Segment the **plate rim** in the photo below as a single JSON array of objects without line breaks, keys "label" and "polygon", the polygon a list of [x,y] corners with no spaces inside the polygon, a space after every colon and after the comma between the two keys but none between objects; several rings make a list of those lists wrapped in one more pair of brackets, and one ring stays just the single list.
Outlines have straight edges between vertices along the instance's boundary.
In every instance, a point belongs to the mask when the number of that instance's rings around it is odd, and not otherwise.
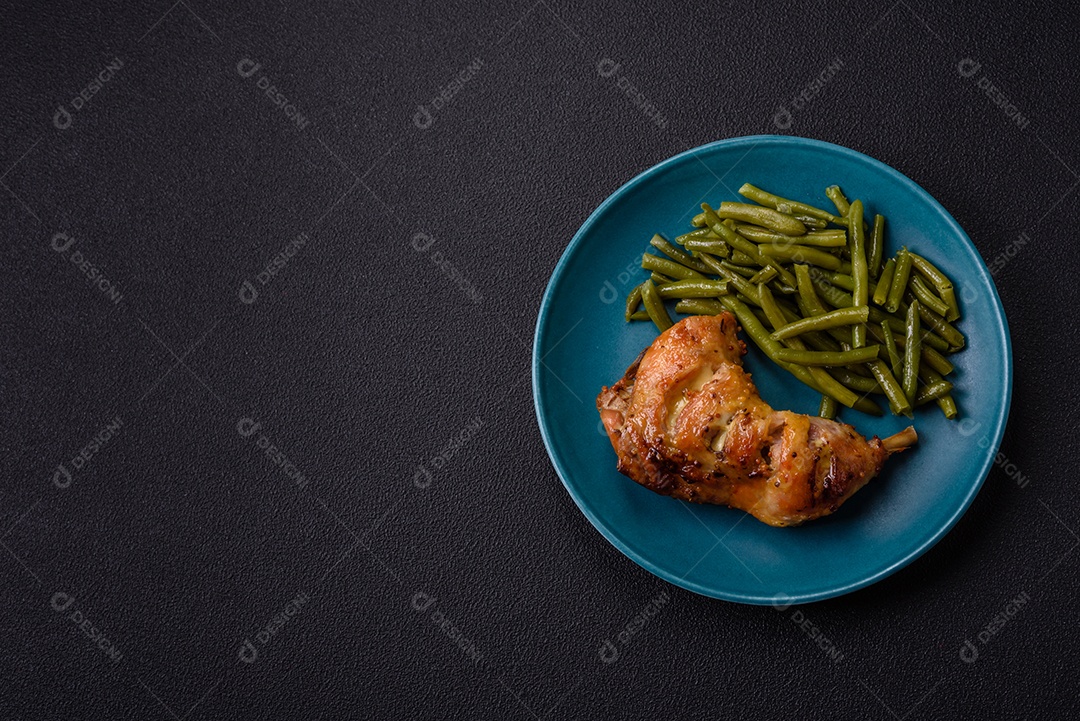
[{"label": "plate rim", "polygon": [[[805,604],[837,597],[868,587],[906,567],[927,552],[951,531],[971,506],[988,476],[1002,440],[1011,408],[1013,385],[1013,353],[1007,316],[992,276],[976,246],[954,217],[923,187],[898,170],[864,153],[830,142],[805,137],[767,134],[726,138],[688,149],[646,168],[611,193],[584,221],[562,253],[550,276],[541,300],[534,332],[531,363],[534,409],[546,452],[564,488],[596,531],[625,556],[645,570],[667,582],[703,596],[750,605]],[[970,246],[978,260],[976,268],[991,290],[992,305],[1000,322],[999,326],[1004,341],[1005,397],[994,423],[991,442],[978,473],[978,478],[955,511],[934,533],[907,554],[860,580],[819,591],[791,595],[782,593],[769,598],[752,594],[720,592],[676,576],[634,551],[585,504],[567,480],[569,473],[555,452],[545,421],[545,410],[539,387],[542,358],[540,354],[541,337],[552,302],[554,287],[565,271],[570,258],[601,214],[620,197],[667,168],[699,153],[717,147],[751,145],[751,149],[767,142],[783,145],[816,147],[868,163],[879,171],[892,176],[914,193],[925,198],[944,220]]]}]

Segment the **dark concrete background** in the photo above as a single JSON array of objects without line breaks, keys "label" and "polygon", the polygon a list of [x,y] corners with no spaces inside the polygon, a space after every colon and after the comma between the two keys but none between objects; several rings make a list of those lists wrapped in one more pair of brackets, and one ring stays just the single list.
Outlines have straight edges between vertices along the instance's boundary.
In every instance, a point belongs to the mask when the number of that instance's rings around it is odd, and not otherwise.
[{"label": "dark concrete background", "polygon": [[[1076,361],[1077,75],[1075,11],[1002,2],[951,11],[923,2],[573,6],[549,0],[482,7],[460,2],[393,5],[164,2],[134,8],[118,3],[7,4],[0,27],[4,119],[0,131],[0,339],[0,443],[5,463],[0,510],[0,622],[5,638],[0,715],[13,719],[836,717],[855,718],[1036,717],[1077,704],[1076,556],[1080,510],[1072,492],[1078,455],[1069,418],[1077,400]],[[966,517],[943,542],[907,569],[867,590],[799,610],[844,657],[832,660],[787,612],[708,600],[660,582],[612,549],[576,509],[547,460],[534,417],[529,382],[531,331],[548,276],[577,227],[604,198],[636,173],[680,151],[717,139],[771,131],[829,140],[877,157],[917,181],[952,212],[990,263],[1011,324],[1016,359],[1015,398],[1001,458]],[[597,67],[608,58],[666,122],[657,123]],[[613,664],[600,659],[602,644],[630,626],[636,630]],[[642,626],[633,619],[651,603],[660,610]],[[966,640],[979,652],[973,664],[960,658]]]}]

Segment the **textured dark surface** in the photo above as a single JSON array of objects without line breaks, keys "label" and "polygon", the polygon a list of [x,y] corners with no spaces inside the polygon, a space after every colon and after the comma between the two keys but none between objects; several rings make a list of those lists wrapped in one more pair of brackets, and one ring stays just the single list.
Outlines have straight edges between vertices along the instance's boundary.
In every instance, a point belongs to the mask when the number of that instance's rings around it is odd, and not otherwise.
[{"label": "textured dark surface", "polygon": [[[960,11],[913,3],[573,7],[545,0],[482,8],[459,2],[389,6],[166,2],[141,6],[34,3],[4,10],[0,30],[4,114],[0,134],[0,294],[0,439],[5,469],[0,506],[0,627],[4,635],[0,713],[3,718],[604,718],[661,717],[1035,718],[1080,702],[1069,670],[1077,667],[1075,442],[1076,268],[1077,172],[1075,16],[1008,3]],[[576,228],[605,197],[635,174],[674,153],[718,138],[778,131],[837,142],[881,159],[917,181],[954,213],[988,262],[1014,248],[995,278],[1010,321],[1016,359],[1015,398],[1003,455],[971,509],[947,539],[907,569],[865,591],[798,610],[844,657],[835,661],[801,630],[795,612],[715,602],[663,584],[611,548],[576,509],[547,460],[533,414],[528,372],[534,320],[548,276]],[[608,57],[669,122],[656,125],[597,66]],[[303,129],[258,88],[265,76],[309,122]],[[413,116],[462,73],[470,78],[430,119]],[[121,426],[81,469],[71,460],[117,417]],[[115,304],[72,261],[78,252],[116,286]],[[486,297],[477,304],[432,261],[443,257]],[[1011,600],[1029,598],[985,644],[977,636]],[[71,101],[117,58],[122,64],[80,110]],[[264,436],[304,475],[301,485],[257,447]],[[286,266],[263,286],[257,274],[304,232]],[[600,659],[603,643],[635,629],[613,664]],[[295,598],[297,612],[269,638],[258,635]],[[984,92],[992,82],[1027,121],[1018,121]],[[254,304],[238,300],[245,279],[260,291]],[[633,619],[652,601],[662,608],[642,626]],[[960,660],[965,638],[980,652],[974,664]],[[967,78],[957,68],[966,57],[982,65]],[[259,653],[252,664],[239,659],[246,640]],[[243,418],[262,425],[248,437],[237,431]],[[797,111],[792,101],[805,87],[813,98]],[[95,647],[99,633],[117,650]]]}]

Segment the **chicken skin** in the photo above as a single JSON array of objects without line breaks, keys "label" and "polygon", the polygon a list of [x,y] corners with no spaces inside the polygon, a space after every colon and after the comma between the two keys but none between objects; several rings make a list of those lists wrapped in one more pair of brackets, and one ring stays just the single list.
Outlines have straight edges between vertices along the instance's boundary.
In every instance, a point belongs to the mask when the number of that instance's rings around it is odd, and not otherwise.
[{"label": "chicken skin", "polygon": [[691,502],[720,504],[745,511],[772,526],[793,526],[830,514],[880,472],[887,456],[912,444],[917,438],[912,427],[885,440],[866,439],[845,423],[770,408],[761,398],[740,360],[747,348],[737,336],[737,319],[727,312],[714,316],[688,316],[659,336],[638,358],[615,385],[603,388],[596,401],[601,418],[618,458],[618,470],[640,484],[660,494]]}]

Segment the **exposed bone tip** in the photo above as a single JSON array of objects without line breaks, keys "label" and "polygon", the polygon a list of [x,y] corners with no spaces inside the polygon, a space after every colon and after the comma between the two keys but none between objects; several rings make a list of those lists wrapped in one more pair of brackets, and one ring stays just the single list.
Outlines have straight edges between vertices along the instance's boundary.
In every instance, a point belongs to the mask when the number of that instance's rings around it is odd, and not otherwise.
[{"label": "exposed bone tip", "polygon": [[912,426],[908,426],[907,428],[882,440],[882,446],[890,453],[902,451],[918,442],[918,435]]}]

